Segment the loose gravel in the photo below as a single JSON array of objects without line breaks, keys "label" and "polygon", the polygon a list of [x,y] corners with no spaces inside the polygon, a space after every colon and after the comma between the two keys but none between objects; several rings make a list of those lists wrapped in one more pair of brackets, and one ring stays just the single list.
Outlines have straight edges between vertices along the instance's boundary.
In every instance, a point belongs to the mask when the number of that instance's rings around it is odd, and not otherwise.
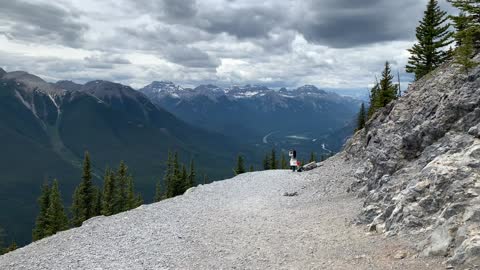
[{"label": "loose gravel", "polygon": [[62,232],[0,257],[0,269],[173,269],[440,269],[445,268],[437,260],[429,258],[416,258],[414,250],[401,238],[368,234],[364,226],[353,225],[353,220],[360,210],[362,202],[346,191],[352,180],[352,165],[343,161],[342,157],[336,156],[323,163],[321,167],[312,171],[299,173],[283,170],[247,173],[231,179],[198,187],[188,191],[186,195],[149,205],[144,205],[134,210],[109,217],[99,217],[89,220],[81,227]]}]

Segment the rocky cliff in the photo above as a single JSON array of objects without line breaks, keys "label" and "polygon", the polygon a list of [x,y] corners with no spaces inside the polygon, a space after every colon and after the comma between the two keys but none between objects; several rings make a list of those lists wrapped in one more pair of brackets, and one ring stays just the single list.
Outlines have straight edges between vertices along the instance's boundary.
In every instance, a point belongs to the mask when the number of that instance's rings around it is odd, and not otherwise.
[{"label": "rocky cliff", "polygon": [[[393,102],[375,114],[364,129],[356,133],[345,146],[346,157],[357,161],[358,166],[355,173],[357,179],[351,188],[365,198],[364,210],[358,219],[362,222],[369,224],[370,230],[389,235],[406,233],[417,235],[419,242],[418,247],[423,255],[435,255],[449,257],[449,263],[471,267],[480,266],[480,163],[480,67],[465,74],[457,65],[449,63],[439,68],[431,74],[411,85],[404,96]],[[480,60],[478,54],[475,59]]]}]

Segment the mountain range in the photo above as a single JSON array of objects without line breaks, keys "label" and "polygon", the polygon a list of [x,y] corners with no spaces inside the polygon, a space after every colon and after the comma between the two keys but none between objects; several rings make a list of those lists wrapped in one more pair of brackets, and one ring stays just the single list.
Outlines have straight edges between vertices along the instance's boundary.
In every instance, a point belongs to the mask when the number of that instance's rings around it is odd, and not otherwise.
[{"label": "mountain range", "polygon": [[80,166],[85,150],[91,154],[94,172],[98,184],[106,166],[116,167],[121,160],[125,161],[135,178],[137,188],[148,201],[153,197],[156,182],[163,177],[166,159],[168,150],[178,151],[183,162],[188,162],[191,158],[195,159],[200,174],[206,173],[211,180],[231,175],[236,154],[241,150],[247,151],[240,144],[226,136],[195,127],[180,120],[170,113],[151,103],[145,95],[127,86],[105,81],[93,81],[82,85],[66,81],[55,83],[49,83],[36,76],[20,71],[8,73],[0,69],[0,140],[2,147],[0,154],[0,223],[19,244],[30,242],[30,234],[36,213],[36,199],[39,195],[42,182],[58,177],[66,205],[69,205],[73,189],[80,181]]},{"label": "mountain range", "polygon": [[213,85],[201,85],[195,88],[184,88],[167,81],[156,81],[139,90],[151,99],[155,103],[190,124],[195,125],[239,139],[250,144],[269,144],[286,150],[293,145],[304,152],[313,150],[320,152],[338,151],[354,128],[354,119],[360,105],[360,101],[354,98],[346,97],[319,89],[312,85],[307,85],[294,89],[283,88],[278,90],[271,89],[265,86],[255,85],[236,86],[224,88]]}]

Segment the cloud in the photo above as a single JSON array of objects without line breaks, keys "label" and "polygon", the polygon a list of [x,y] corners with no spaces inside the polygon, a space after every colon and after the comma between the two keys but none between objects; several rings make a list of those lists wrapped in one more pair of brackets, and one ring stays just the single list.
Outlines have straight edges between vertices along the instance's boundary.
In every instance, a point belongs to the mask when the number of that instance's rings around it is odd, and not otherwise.
[{"label": "cloud", "polygon": [[215,68],[220,65],[220,61],[217,59],[208,55],[208,54],[196,48],[184,46],[171,46],[166,49],[165,53],[165,57],[172,62],[188,67],[199,68]]},{"label": "cloud", "polygon": [[[385,60],[390,60],[406,82],[412,77],[404,73],[404,66],[409,56],[406,50],[415,41],[415,29],[427,4],[427,0],[361,0],[163,0],[60,0],[56,1],[40,0],[21,0],[17,1],[3,1],[0,10],[0,63],[9,70],[22,69],[50,79],[72,79],[81,82],[97,79],[115,80],[138,88],[154,80],[170,80],[188,86],[206,83],[214,83],[223,85],[249,83],[258,83],[276,87],[291,87],[303,84],[315,84],[320,87],[339,88],[365,88],[381,70]],[[445,0],[440,0],[441,8],[455,12]]]},{"label": "cloud", "polygon": [[78,15],[73,11],[66,10],[60,7],[52,5],[48,3],[33,3],[19,0],[13,1],[2,1],[0,12],[0,32],[8,37],[8,38],[22,40],[30,42],[35,42],[64,44],[68,46],[76,47],[81,45],[83,33],[88,30],[88,26],[77,21]]}]

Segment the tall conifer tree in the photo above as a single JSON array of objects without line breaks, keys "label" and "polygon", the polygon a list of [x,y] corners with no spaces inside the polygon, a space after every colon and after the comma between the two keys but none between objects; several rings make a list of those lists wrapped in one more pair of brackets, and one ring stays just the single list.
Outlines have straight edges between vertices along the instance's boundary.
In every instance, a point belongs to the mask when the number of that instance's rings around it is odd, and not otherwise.
[{"label": "tall conifer tree", "polygon": [[88,152],[85,152],[85,156],[83,164],[82,180],[81,182],[75,191],[73,200],[72,209],[72,225],[76,226],[80,226],[82,222],[94,216],[95,214],[95,192],[92,180],[92,176],[90,158]]},{"label": "tall conifer tree", "polygon": [[60,191],[59,190],[58,181],[54,179],[52,186],[50,194],[49,203],[49,207],[47,210],[47,224],[45,232],[45,236],[49,236],[61,231],[68,229],[68,219],[65,213]]},{"label": "tall conifer tree", "polygon": [[276,156],[276,152],[274,148],[273,148],[271,152],[270,164],[270,168],[273,169],[277,169],[278,167]]},{"label": "tall conifer tree", "polygon": [[159,180],[158,182],[157,180],[155,192],[154,202],[158,202],[162,200],[164,196],[164,194],[162,190],[161,181]]},{"label": "tall conifer tree", "polygon": [[196,184],[196,179],[195,181],[196,176],[195,169],[194,160],[192,159],[190,163],[190,170],[188,176],[188,187],[190,188],[195,186]]},{"label": "tall conifer tree", "polygon": [[47,181],[42,185],[42,189],[40,197],[38,198],[38,202],[40,210],[38,215],[36,219],[35,226],[32,233],[32,237],[33,241],[36,241],[41,239],[45,237],[46,235],[46,229],[48,225],[48,223],[47,212],[50,205],[50,197],[51,189]]},{"label": "tall conifer tree", "polygon": [[264,170],[269,170],[271,169],[270,162],[270,157],[267,153],[263,161],[263,166]]},{"label": "tall conifer tree", "polygon": [[456,35],[457,42],[467,38],[467,34],[471,36],[473,46],[477,48],[480,46],[480,0],[446,0],[449,2],[455,7],[461,11],[458,16],[451,16],[452,20],[454,21],[455,27],[457,31]]},{"label": "tall conifer tree", "polygon": [[418,80],[439,66],[451,57],[450,55],[444,48],[453,42],[452,38],[453,33],[449,31],[450,24],[446,23],[448,19],[447,13],[441,10],[437,0],[429,0],[424,16],[416,30],[417,43],[409,50],[411,56],[406,67],[406,72],[415,74],[415,79]]},{"label": "tall conifer tree", "polygon": [[394,76],[391,74],[391,70],[389,62],[388,61],[385,63],[385,67],[382,73],[382,77],[379,84],[380,88],[379,97],[381,106],[384,107],[393,100],[397,98],[397,89],[395,85],[393,84],[393,80]]},{"label": "tall conifer tree", "polygon": [[362,103],[360,109],[357,119],[357,131],[363,129],[365,126],[366,121],[367,117],[364,103]]},{"label": "tall conifer tree", "polygon": [[129,182],[128,168],[124,161],[121,161],[116,175],[115,177],[118,185],[118,187],[116,190],[116,209],[115,213],[119,213],[128,210],[127,195],[128,197],[128,180]]},{"label": "tall conifer tree", "polygon": [[239,155],[238,154],[237,160],[237,164],[235,170],[235,174],[237,175],[242,174],[246,172],[245,169],[243,156]]},{"label": "tall conifer tree", "polygon": [[103,194],[102,199],[103,201],[101,214],[107,216],[113,215],[115,212],[115,199],[116,191],[115,176],[111,169],[107,168],[104,175]]}]

